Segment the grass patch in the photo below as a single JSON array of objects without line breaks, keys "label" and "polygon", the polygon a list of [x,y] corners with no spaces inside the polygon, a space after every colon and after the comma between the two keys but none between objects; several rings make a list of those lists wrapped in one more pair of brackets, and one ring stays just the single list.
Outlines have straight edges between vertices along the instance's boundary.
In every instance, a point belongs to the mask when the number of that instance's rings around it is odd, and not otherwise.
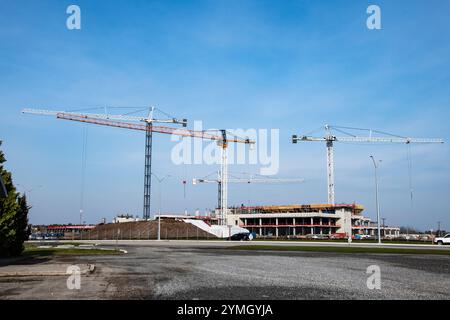
[{"label": "grass patch", "polygon": [[370,253],[393,254],[423,254],[446,255],[450,255],[450,250],[429,249],[393,248],[379,248],[347,247],[316,246],[287,246],[265,245],[243,245],[239,246],[230,247],[229,249],[236,250],[241,250],[256,251],[260,250],[267,251],[284,251],[315,252],[349,253]]},{"label": "grass patch", "polygon": [[[55,245],[71,245],[75,246],[86,245],[94,245],[94,243],[92,242],[86,242],[74,240],[75,241],[69,240],[33,240],[31,241],[27,241],[26,240],[25,245],[37,246],[48,245],[54,246]],[[94,239],[90,241],[95,241]],[[84,239],[87,240],[89,239]]]},{"label": "grass patch", "polygon": [[[275,238],[257,238],[252,241],[272,241],[295,242],[335,242],[339,243],[348,242],[348,239],[309,239]],[[389,240],[383,239],[382,242],[386,244],[417,244],[428,245],[433,243],[430,241],[408,240],[410,241],[402,240]],[[355,243],[363,243],[361,244],[369,243],[373,243],[375,244],[379,241],[373,239],[369,240],[366,239],[362,240],[353,239],[352,242]]]},{"label": "grass patch", "polygon": [[123,253],[119,250],[111,249],[104,250],[100,249],[91,249],[69,248],[40,248],[32,246],[27,246],[22,254],[24,256],[44,256],[67,255],[118,255]]}]

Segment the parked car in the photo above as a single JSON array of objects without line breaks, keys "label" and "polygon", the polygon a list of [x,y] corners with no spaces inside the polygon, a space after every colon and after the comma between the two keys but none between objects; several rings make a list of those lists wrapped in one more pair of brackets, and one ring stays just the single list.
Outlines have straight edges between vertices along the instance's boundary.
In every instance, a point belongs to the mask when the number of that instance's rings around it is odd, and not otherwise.
[{"label": "parked car", "polygon": [[346,239],[347,237],[348,236],[344,233],[335,233],[331,235],[330,238],[333,239]]},{"label": "parked car", "polygon": [[447,234],[443,237],[437,237],[434,239],[434,243],[438,244],[439,245],[450,244],[450,234]]},{"label": "parked car", "polygon": [[235,241],[248,241],[252,239],[253,239],[253,235],[249,233],[237,233],[233,235],[232,235],[230,239],[230,240]]},{"label": "parked car", "polygon": [[370,235],[361,234],[357,235],[355,236],[357,236],[356,239],[365,240],[373,239],[374,238]]}]

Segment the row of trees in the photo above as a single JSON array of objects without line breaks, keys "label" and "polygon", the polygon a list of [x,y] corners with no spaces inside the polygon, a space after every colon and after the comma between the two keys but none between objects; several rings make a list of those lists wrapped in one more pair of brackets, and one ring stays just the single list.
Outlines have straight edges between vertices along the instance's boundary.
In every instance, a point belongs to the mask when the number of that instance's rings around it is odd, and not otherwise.
[{"label": "row of trees", "polygon": [[[27,240],[30,234],[30,227],[28,223],[28,214],[30,207],[27,205],[26,196],[17,192],[13,184],[11,173],[4,168],[4,164],[6,160],[2,151],[0,149],[0,176],[5,186],[7,193],[6,197],[0,199],[0,256],[16,256],[21,254],[24,249],[24,241]],[[0,147],[2,143],[0,140]]]}]

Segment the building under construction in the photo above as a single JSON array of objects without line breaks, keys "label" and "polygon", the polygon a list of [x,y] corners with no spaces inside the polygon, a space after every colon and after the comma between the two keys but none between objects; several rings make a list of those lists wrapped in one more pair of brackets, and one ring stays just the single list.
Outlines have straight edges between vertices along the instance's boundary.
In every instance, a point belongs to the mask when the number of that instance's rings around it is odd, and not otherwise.
[{"label": "building under construction", "polygon": [[[228,224],[242,227],[263,237],[299,237],[309,235],[327,235],[329,236],[338,234],[347,236],[352,235],[362,235],[375,236],[377,228],[377,224],[371,221],[371,219],[362,215],[363,206],[355,204],[341,204],[337,205],[319,204],[313,204],[309,205],[264,206],[230,208],[228,214]],[[382,233],[385,237],[395,237],[399,236],[400,228],[383,226]]]}]

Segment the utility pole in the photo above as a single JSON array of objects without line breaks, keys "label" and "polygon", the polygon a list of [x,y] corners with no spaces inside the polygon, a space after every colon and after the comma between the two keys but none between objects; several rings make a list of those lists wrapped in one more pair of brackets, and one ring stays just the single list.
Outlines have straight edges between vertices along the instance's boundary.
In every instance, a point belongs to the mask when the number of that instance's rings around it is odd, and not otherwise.
[{"label": "utility pole", "polygon": [[386,223],[385,225],[386,218],[381,218],[383,222],[382,225],[383,232],[383,236],[386,236],[386,229],[385,231]]},{"label": "utility pole", "polygon": [[378,176],[377,172],[378,166],[373,156],[371,154],[370,158],[372,159],[374,167],[375,177],[375,183],[376,195],[375,193],[376,201],[377,221],[377,226],[378,240],[378,244],[381,244],[381,239],[380,220],[380,209],[379,205],[378,186]]},{"label": "utility pole", "polygon": [[438,223],[437,236],[438,237],[440,237],[441,230],[440,232],[441,229],[440,227],[441,225],[441,221],[436,222]]}]

